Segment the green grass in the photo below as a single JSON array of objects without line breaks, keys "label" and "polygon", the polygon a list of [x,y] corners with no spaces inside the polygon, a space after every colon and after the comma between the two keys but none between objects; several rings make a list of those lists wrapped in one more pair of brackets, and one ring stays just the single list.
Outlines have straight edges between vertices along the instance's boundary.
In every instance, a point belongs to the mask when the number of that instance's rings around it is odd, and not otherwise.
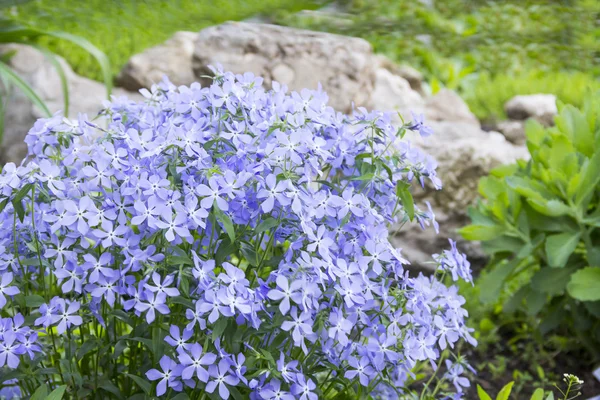
[{"label": "green grass", "polygon": [[519,74],[499,74],[493,77],[484,74],[474,81],[470,88],[463,91],[462,95],[472,111],[479,119],[488,121],[501,120],[506,118],[503,108],[506,101],[516,95],[523,94],[550,93],[556,95],[558,99],[565,103],[580,107],[587,91],[595,91],[600,90],[600,80],[588,74],[581,72],[572,72],[532,71]]},{"label": "green grass", "polygon": [[600,43],[600,26],[596,23],[600,10],[600,3],[596,0],[513,0],[494,1],[477,0],[348,0],[342,1],[346,13],[338,16],[285,14],[280,23],[311,29],[327,31],[361,37],[372,43],[374,49],[398,63],[411,65],[422,72],[434,92],[442,86],[457,90],[467,101],[479,118],[486,120],[503,118],[503,103],[515,94],[552,93],[565,102],[579,105],[586,89],[598,87]]},{"label": "green grass", "polygon": [[[60,30],[85,37],[107,54],[111,62],[113,73],[117,74],[122,67],[132,55],[168,39],[174,32],[183,30],[198,31],[205,27],[231,20],[241,20],[259,14],[275,16],[281,13],[316,8],[323,1],[315,0],[134,0],[129,1],[107,0],[35,0],[12,9],[13,15],[20,21],[31,24],[45,30]],[[58,54],[67,59],[77,73],[97,80],[101,78],[100,70],[88,54],[67,43],[53,41],[48,44]]]}]

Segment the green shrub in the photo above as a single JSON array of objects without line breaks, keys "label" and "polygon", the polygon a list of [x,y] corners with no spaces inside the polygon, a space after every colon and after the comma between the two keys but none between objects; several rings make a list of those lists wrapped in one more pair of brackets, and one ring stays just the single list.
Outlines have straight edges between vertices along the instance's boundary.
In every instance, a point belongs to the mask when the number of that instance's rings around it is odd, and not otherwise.
[{"label": "green shrub", "polygon": [[[580,390],[584,382],[574,375],[568,374],[564,374],[564,379],[563,379],[565,387],[564,390],[560,389],[557,385],[556,387],[560,394],[556,399],[567,400],[571,400],[580,396],[581,394]],[[542,389],[537,389],[530,398],[530,400],[555,400],[554,392],[546,392]],[[508,400],[513,389],[514,382],[511,382],[502,388],[495,399],[498,400]],[[478,400],[492,400],[492,397],[487,393],[478,384],[477,388]]]},{"label": "green shrub", "polygon": [[[479,191],[484,199],[468,211],[473,224],[462,229],[461,234],[468,240],[480,240],[491,260],[479,282],[481,298],[484,302],[496,302],[504,291],[504,310],[508,312],[519,310],[540,318],[539,330],[543,334],[558,329],[577,335],[579,340],[598,358],[600,347],[600,255],[600,93],[587,97],[581,109],[559,103],[560,114],[555,118],[556,126],[546,129],[534,121],[529,121],[526,128],[527,144],[532,160],[498,168],[480,181]],[[506,296],[506,291],[511,292],[512,296]]]}]

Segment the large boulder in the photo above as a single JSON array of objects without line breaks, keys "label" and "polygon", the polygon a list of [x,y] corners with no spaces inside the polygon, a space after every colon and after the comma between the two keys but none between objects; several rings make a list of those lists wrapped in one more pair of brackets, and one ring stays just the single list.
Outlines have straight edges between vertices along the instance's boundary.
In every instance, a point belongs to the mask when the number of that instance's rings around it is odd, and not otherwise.
[{"label": "large boulder", "polygon": [[[14,55],[10,58],[9,65],[18,75],[24,79],[44,102],[52,113],[65,109],[60,77],[54,65],[39,51],[29,46],[17,45],[8,45],[0,48],[0,53],[16,51]],[[18,163],[27,155],[27,147],[24,142],[24,138],[36,120],[45,115],[17,88],[11,87],[5,113],[3,142],[0,146],[0,164],[7,162],[14,162]],[[104,84],[77,75],[63,59],[59,57],[58,61],[62,66],[68,83],[69,95],[69,117],[75,117],[80,113],[85,113],[92,116],[99,112],[102,107],[102,102],[108,97]],[[128,93],[122,89],[115,89],[112,94],[116,96],[126,95],[141,98],[139,94]],[[0,88],[1,92],[6,93],[6,88]]]},{"label": "large boulder", "polygon": [[370,44],[362,39],[266,24],[256,24],[241,22],[229,22],[224,24],[204,29],[197,36],[192,63],[195,75],[198,79],[212,72],[208,66],[221,64],[224,69],[236,73],[251,72],[264,78],[268,87],[273,80],[286,84],[292,91],[304,88],[316,89],[320,83],[329,96],[331,106],[342,111],[350,111],[353,103],[364,106],[370,98],[374,77],[373,53]]},{"label": "large boulder", "polygon": [[162,44],[151,48],[139,54],[133,56],[123,68],[117,78],[117,84],[122,87],[129,90],[138,90],[142,88],[150,88],[153,84],[158,83],[162,80],[163,76],[168,76],[171,82],[176,85],[188,85],[196,80],[192,70],[192,57],[194,50],[194,43],[198,34],[194,32],[179,31],[175,33],[172,37]]},{"label": "large boulder", "polygon": [[510,119],[517,120],[525,120],[529,118],[533,118],[547,127],[553,125],[553,118],[557,113],[556,96],[549,94],[534,94],[532,95],[519,95],[512,98],[504,104],[505,112]]},{"label": "large boulder", "polygon": [[407,80],[386,68],[378,67],[375,71],[375,78],[373,90],[367,105],[368,108],[385,111],[391,111],[398,112],[404,117],[411,118],[410,111],[417,112],[423,112],[425,105],[425,101],[420,94],[413,89]]}]

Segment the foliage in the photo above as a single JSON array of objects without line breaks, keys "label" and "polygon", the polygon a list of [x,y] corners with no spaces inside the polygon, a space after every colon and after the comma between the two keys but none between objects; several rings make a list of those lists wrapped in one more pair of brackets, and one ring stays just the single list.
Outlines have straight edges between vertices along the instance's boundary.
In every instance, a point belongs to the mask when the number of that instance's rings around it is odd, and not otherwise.
[{"label": "foliage", "polygon": [[550,93],[556,95],[558,100],[564,103],[579,107],[583,106],[583,100],[588,93],[600,90],[600,79],[592,77],[589,73],[577,72],[560,72],[536,70],[517,74],[499,74],[493,77],[488,74],[481,74],[466,87],[462,92],[464,99],[468,104],[472,112],[481,120],[501,120],[506,118],[504,111],[504,104],[515,95],[522,94]]},{"label": "foliage", "polygon": [[[579,391],[584,382],[576,376],[569,374],[564,374],[563,380],[566,386],[564,391],[557,386],[556,389],[562,394],[557,399],[566,400],[571,400],[577,398],[582,394]],[[549,391],[545,398],[545,393],[543,389],[537,389],[530,398],[530,400],[554,400],[555,398],[554,393],[550,392]],[[508,400],[513,389],[514,381],[505,386],[498,394],[495,399],[498,400]],[[477,386],[477,392],[479,400],[492,400],[492,397],[481,388],[481,386]]]},{"label": "foliage", "polygon": [[[20,24],[12,19],[8,19],[0,17],[0,45],[20,44],[33,47],[42,52],[51,62],[56,69],[60,77],[64,100],[64,113],[68,115],[69,100],[68,82],[63,68],[56,55],[40,43],[45,38],[52,38],[67,42],[79,47],[84,54],[90,59],[90,55],[95,59],[102,73],[103,79],[107,89],[107,98],[110,94],[112,85],[112,79],[109,62],[105,54],[99,50],[84,38],[68,33],[60,31],[44,31]],[[3,142],[4,124],[4,113],[11,91],[15,88],[25,94],[48,118],[51,114],[44,102],[25,80],[12,70],[7,63],[17,50],[11,48],[7,53],[3,54],[0,60],[0,78],[2,83],[0,93],[0,146]]]},{"label": "foliage", "polygon": [[[288,399],[399,397],[410,385],[422,387],[421,399],[462,392],[470,384],[464,374],[469,367],[455,345],[465,339],[474,345],[457,287],[443,284],[444,277],[471,282],[469,262],[454,246],[432,257],[438,268],[436,276],[410,277],[403,268],[408,263],[388,241],[388,225],[412,222],[437,227],[431,211],[412,203],[411,186],[428,182],[440,188],[433,160],[402,139],[407,129],[429,134],[420,117],[396,129],[389,115],[360,109],[352,116],[344,116],[326,105],[327,95],[321,90],[286,93],[287,89],[276,83],[266,92],[253,74],[235,75],[217,70],[212,86],[175,87],[167,81],[143,93],[147,101],[137,104],[121,98],[107,104],[101,121],[66,121],[60,116],[38,121],[28,135],[29,162],[19,167],[7,163],[0,176],[0,305],[3,327],[0,346],[1,381],[28,396],[40,385],[66,385],[72,398],[158,395],[173,398],[205,395],[211,398],[249,398]],[[435,373],[422,385],[424,373],[437,362]]]},{"label": "foliage", "polygon": [[[13,9],[14,17],[18,20],[46,30],[61,30],[84,37],[111,57],[112,75],[116,75],[131,56],[147,48],[163,42],[178,30],[198,31],[203,28],[230,20],[239,20],[261,14],[269,16],[285,11],[295,11],[306,8],[310,9],[319,5],[320,0],[195,0],[136,0],[132,1],[98,0],[75,1],[71,0],[36,0]],[[48,47],[65,58],[77,73],[97,80],[102,78],[101,72],[85,52],[67,43],[49,40]]]},{"label": "foliage", "polygon": [[397,63],[410,65],[423,72],[433,93],[443,86],[458,90],[479,118],[486,120],[503,117],[502,105],[509,95],[539,92],[554,93],[563,101],[577,104],[585,86],[599,87],[596,78],[600,73],[596,56],[600,50],[600,29],[595,22],[600,9],[600,3],[594,0],[579,0],[550,2],[546,0],[506,1],[499,2],[472,0],[399,1],[395,0],[349,0],[344,2],[343,13],[337,14],[324,12],[284,15],[279,22],[311,29],[328,31],[362,37],[369,41],[376,51],[384,54]]},{"label": "foliage", "polygon": [[540,331],[546,333],[558,328],[573,327],[579,340],[589,348],[594,356],[598,358],[600,286],[600,124],[600,93],[586,98],[581,109],[559,103],[560,113],[555,119],[556,127],[546,129],[533,120],[529,121],[526,128],[527,144],[531,157],[530,161],[519,161],[513,165],[500,167],[492,171],[489,177],[482,178],[478,190],[485,200],[469,210],[472,224],[462,229],[461,233],[466,239],[482,241],[483,248],[492,258],[483,277],[478,282],[483,302],[496,302],[504,289],[513,293],[503,306],[508,313],[518,309],[541,318]]}]

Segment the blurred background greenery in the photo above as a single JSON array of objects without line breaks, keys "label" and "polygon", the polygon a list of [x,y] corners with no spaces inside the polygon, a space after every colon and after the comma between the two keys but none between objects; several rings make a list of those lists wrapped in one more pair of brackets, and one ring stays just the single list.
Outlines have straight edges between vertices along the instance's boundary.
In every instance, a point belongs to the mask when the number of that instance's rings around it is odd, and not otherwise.
[{"label": "blurred background greenery", "polygon": [[[458,91],[481,120],[490,121],[504,118],[502,105],[515,94],[552,93],[565,102],[578,106],[586,88],[600,88],[598,77],[600,73],[600,2],[596,0],[355,0],[330,1],[318,0],[267,0],[255,1],[233,0],[147,0],[127,1],[105,0],[45,0],[25,1],[6,10],[16,20],[46,30],[61,30],[85,37],[108,55],[115,75],[131,55],[162,42],[179,30],[196,30],[228,20],[240,20],[259,15],[275,23],[362,37],[369,41],[377,52],[384,54],[397,63],[410,65],[423,73],[432,93],[445,86]],[[66,58],[79,74],[100,80],[101,70],[85,51],[69,43],[48,39],[51,48]]]}]

